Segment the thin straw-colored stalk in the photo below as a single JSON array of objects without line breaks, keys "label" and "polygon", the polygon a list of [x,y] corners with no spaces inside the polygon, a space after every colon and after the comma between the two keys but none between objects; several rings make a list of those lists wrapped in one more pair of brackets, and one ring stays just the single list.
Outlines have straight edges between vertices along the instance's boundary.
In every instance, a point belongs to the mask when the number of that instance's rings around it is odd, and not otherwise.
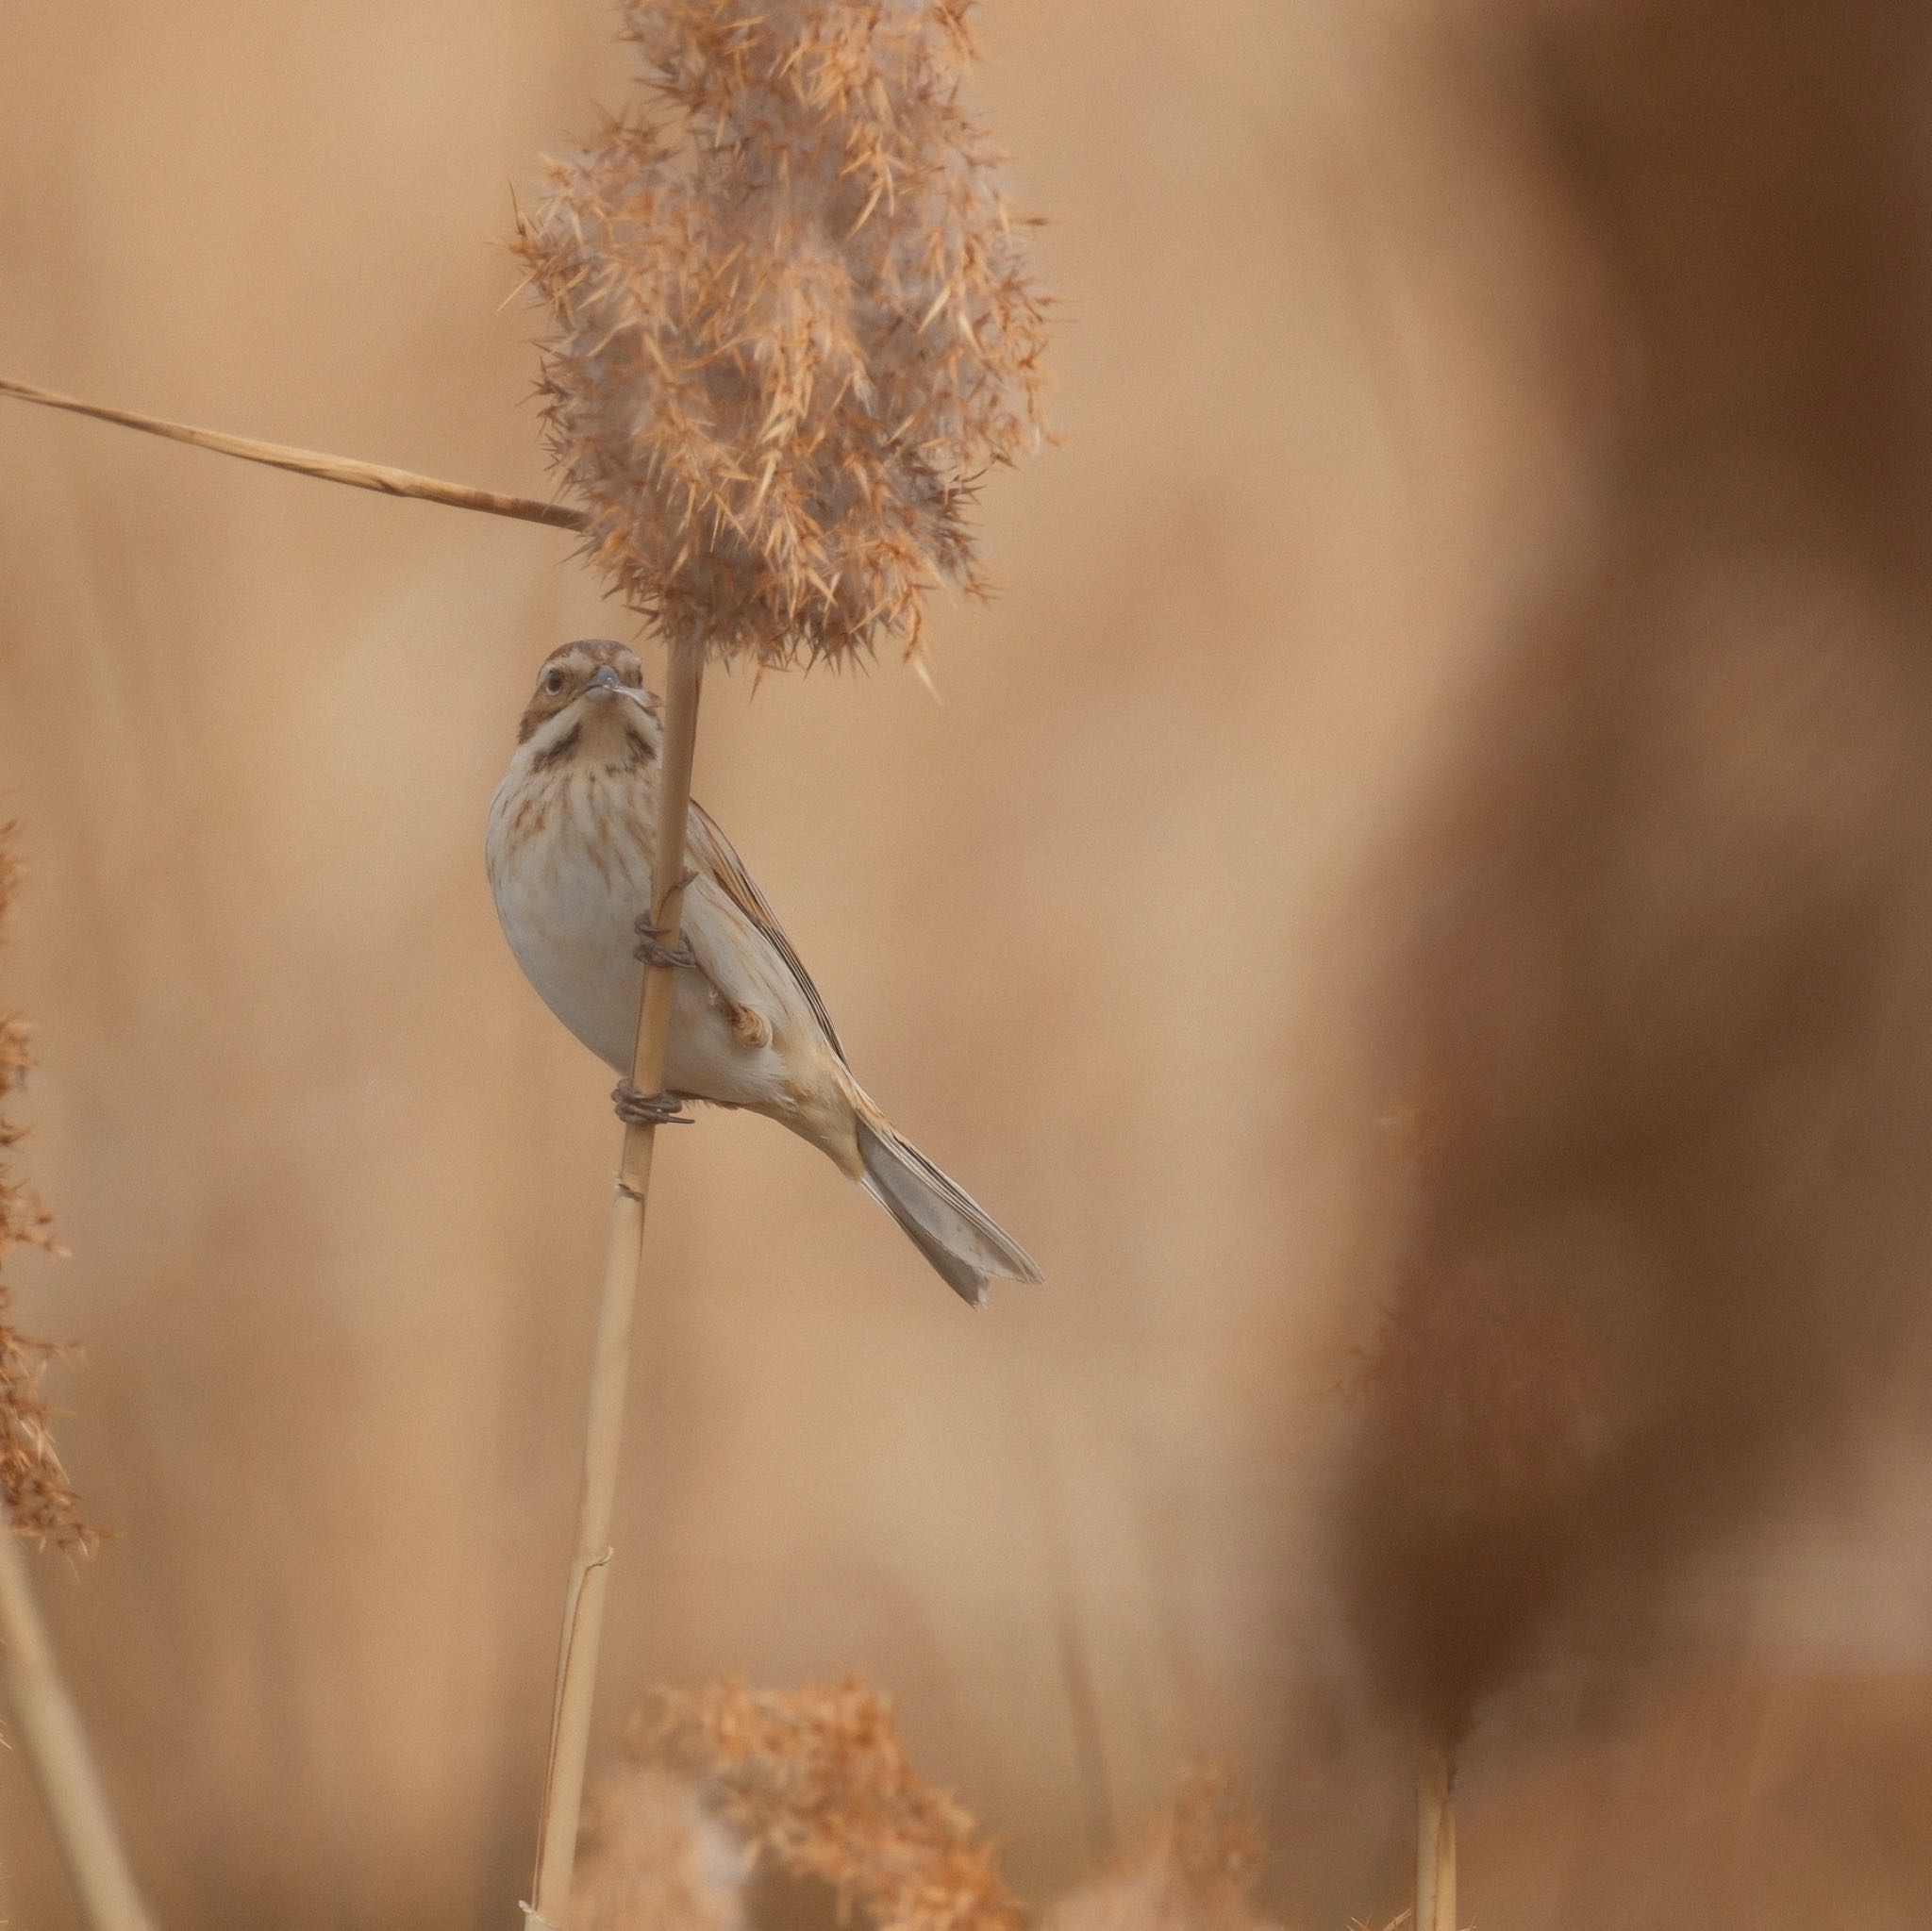
[{"label": "thin straw-colored stalk", "polygon": [[566,506],[493,492],[378,464],[218,432],[91,402],[0,376],[0,394],[125,426],[193,446],[294,473],[405,498],[412,498],[565,528],[583,529],[587,520],[582,512]]},{"label": "thin straw-colored stalk", "polygon": [[75,1703],[63,1680],[31,1582],[25,1554],[4,1501],[0,1501],[0,1632],[8,1699],[25,1760],[52,1825],[64,1864],[91,1931],[153,1931],[153,1923],[135,1882]]},{"label": "thin straw-colored stalk", "polygon": [[1457,1931],[1457,1810],[1454,1793],[1454,1768],[1451,1764],[1449,1785],[1443,1806],[1438,1844],[1436,1907],[1438,1931]]},{"label": "thin straw-colored stalk", "polygon": [[1457,1931],[1457,1846],[1453,1788],[1455,1768],[1453,1753],[1445,1747],[1431,1746],[1424,1754],[1419,1774],[1416,1884],[1413,1921],[1414,1931]]},{"label": "thin straw-colored stalk", "polygon": [[[566,1594],[533,1896],[525,1906],[527,1927],[561,1927],[569,1900],[583,1796],[604,1608],[613,1551],[610,1539],[655,1138],[654,1126],[630,1124],[625,1130],[614,1195],[593,1357],[575,1547]],[[703,662],[701,650],[688,646],[672,650],[665,694],[663,768],[656,835],[652,919],[669,949],[678,944],[683,908],[686,840]],[[662,1090],[673,1006],[674,974],[668,967],[653,966],[645,974],[633,1059],[632,1083],[646,1095]]]}]

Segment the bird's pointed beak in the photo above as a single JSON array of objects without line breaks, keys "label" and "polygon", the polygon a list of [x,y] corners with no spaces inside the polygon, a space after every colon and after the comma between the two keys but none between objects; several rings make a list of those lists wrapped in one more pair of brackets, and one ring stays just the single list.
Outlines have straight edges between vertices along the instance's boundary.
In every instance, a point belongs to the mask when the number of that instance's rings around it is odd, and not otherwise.
[{"label": "bird's pointed beak", "polygon": [[624,688],[616,670],[607,664],[597,671],[585,688],[585,696],[601,703],[625,694]]}]

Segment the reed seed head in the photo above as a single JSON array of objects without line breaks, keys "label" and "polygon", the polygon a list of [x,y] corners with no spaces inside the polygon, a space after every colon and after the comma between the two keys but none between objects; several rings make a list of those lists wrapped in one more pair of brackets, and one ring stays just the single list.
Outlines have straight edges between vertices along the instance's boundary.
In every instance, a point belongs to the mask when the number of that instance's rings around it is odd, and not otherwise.
[{"label": "reed seed head", "polygon": [[552,455],[590,515],[588,547],[628,603],[656,621],[671,643],[765,665],[850,658],[887,641],[921,652],[925,591],[941,583],[984,594],[969,514],[976,477],[1037,443],[1047,299],[1033,281],[985,133],[960,100],[971,52],[967,0],[625,0],[625,33],[640,60],[647,99],[589,148],[549,167],[545,198],[519,225],[517,246],[552,317],[541,378]]},{"label": "reed seed head", "polygon": [[756,1692],[728,1679],[669,1694],[652,1743],[686,1773],[704,1778],[726,1822],[792,1875],[826,1883],[837,1892],[841,1911],[855,1903],[881,1931],[1026,1931],[1026,1916],[1000,1875],[991,1844],[962,1806],[921,1776],[905,1750],[890,1701],[858,1679],[790,1692]]}]

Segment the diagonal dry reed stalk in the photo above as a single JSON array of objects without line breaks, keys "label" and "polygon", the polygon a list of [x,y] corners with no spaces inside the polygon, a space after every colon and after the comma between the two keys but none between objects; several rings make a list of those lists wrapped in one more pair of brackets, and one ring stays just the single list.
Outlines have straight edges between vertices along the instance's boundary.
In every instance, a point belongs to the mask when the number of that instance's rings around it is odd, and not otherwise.
[{"label": "diagonal dry reed stalk", "polygon": [[81,399],[0,375],[0,395],[78,414],[214,452],[307,475],[404,498],[417,499],[566,528],[582,529],[588,521],[583,513],[569,507],[480,490],[379,464],[219,432]]}]

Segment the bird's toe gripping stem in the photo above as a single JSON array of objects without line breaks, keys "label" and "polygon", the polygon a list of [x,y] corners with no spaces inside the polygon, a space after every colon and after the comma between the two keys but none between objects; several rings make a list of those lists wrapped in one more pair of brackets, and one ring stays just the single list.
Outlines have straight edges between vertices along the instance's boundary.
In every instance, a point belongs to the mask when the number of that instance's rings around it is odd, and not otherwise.
[{"label": "bird's toe gripping stem", "polygon": [[681,934],[675,946],[666,946],[664,929],[653,922],[648,912],[639,916],[633,925],[639,941],[633,955],[647,965],[668,969],[676,968],[695,969],[697,963],[688,939]]},{"label": "bird's toe gripping stem", "polygon": [[682,1110],[680,1102],[670,1093],[644,1094],[629,1079],[619,1081],[611,1096],[617,1117],[627,1126],[665,1126],[693,1123],[691,1116]]}]

